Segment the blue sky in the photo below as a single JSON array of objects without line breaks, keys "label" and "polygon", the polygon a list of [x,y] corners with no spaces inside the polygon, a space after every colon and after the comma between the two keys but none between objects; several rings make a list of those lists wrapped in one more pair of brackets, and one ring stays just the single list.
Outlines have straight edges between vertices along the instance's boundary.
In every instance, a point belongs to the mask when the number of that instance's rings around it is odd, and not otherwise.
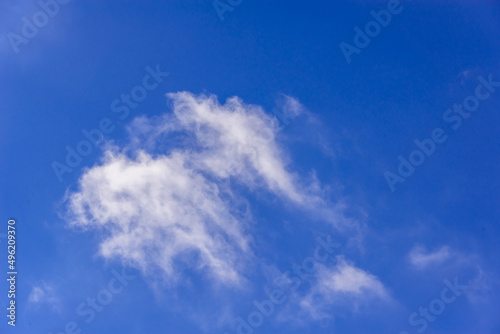
[{"label": "blue sky", "polygon": [[[500,334],[497,300],[500,296],[499,197],[500,51],[498,2],[492,1],[304,1],[110,1],[41,1],[0,2],[0,91],[1,211],[0,244],[7,273],[7,220],[17,220],[17,328],[8,325],[4,314],[0,333],[296,333],[468,333]],[[2,305],[8,305],[6,280],[1,280]]]}]

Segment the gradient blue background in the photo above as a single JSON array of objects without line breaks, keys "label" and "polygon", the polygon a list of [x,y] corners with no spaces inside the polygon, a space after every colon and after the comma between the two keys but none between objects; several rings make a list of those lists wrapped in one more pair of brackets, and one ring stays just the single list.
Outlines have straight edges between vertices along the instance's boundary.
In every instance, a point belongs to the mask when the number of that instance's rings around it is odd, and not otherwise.
[{"label": "gradient blue background", "polygon": [[[460,266],[423,274],[410,270],[403,259],[416,243],[434,249],[445,244],[462,253],[477,255],[477,264],[498,279],[500,196],[499,160],[500,90],[489,99],[456,132],[447,128],[448,139],[394,194],[389,190],[382,173],[397,169],[397,155],[407,156],[415,147],[412,140],[427,138],[435,127],[447,127],[441,118],[445,110],[474,92],[479,74],[500,80],[500,4],[495,1],[402,1],[404,10],[348,64],[338,46],[342,41],[353,44],[354,26],[362,26],[371,19],[369,12],[386,8],[385,1],[244,1],[220,21],[210,1],[71,1],[16,54],[5,37],[8,32],[20,32],[22,18],[40,10],[35,1],[0,2],[0,149],[2,160],[0,164],[0,233],[4,233],[10,216],[18,219],[18,334],[55,333],[76,316],[75,306],[101,289],[112,278],[111,269],[121,270],[119,263],[106,263],[96,255],[98,243],[93,233],[80,233],[69,229],[57,213],[66,189],[74,190],[79,176],[98,160],[101,150],[97,149],[59,183],[50,163],[64,160],[66,144],[73,147],[82,139],[81,130],[96,128],[103,117],[111,118],[118,128],[107,139],[125,140],[125,124],[138,115],[156,116],[168,111],[164,93],[182,91],[215,93],[221,101],[235,95],[270,112],[279,92],[296,97],[320,119],[330,145],[340,148],[333,159],[301,143],[289,148],[299,171],[315,168],[322,182],[343,184],[343,194],[366,211],[368,228],[364,253],[347,254],[357,263],[378,276],[389,287],[401,306],[397,311],[380,311],[374,315],[340,316],[335,323],[338,333],[395,333],[408,328],[408,315],[438,296],[443,278],[468,277],[478,268]],[[185,290],[156,292],[135,272],[137,279],[88,326],[82,326],[85,333],[197,333],[203,331],[187,315],[171,310],[175,301],[209,304],[211,296]],[[335,234],[331,228],[262,204],[260,212],[263,252],[283,271],[312,252],[316,234]],[[464,297],[451,305],[425,333],[500,333],[498,306],[499,289],[496,284],[479,313]],[[111,112],[110,103],[143,81],[146,66],[157,66],[171,75],[141,103],[124,122]],[[235,313],[246,315],[252,310],[251,300],[266,298],[256,274],[251,291],[222,292],[221,297],[237,305]],[[60,308],[30,305],[27,300],[33,286],[43,281],[57,284]],[[259,333],[333,333],[315,321],[301,327],[271,322],[259,328]],[[295,222],[297,227],[284,231],[281,225],[266,224],[266,221]],[[5,303],[7,287],[3,279],[0,285],[1,306]],[[0,333],[10,333],[2,311]],[[300,131],[301,124],[291,124],[284,131]],[[220,329],[233,334],[234,326]],[[199,278],[192,277],[200,286],[204,284]],[[7,240],[0,239],[3,249]]]}]

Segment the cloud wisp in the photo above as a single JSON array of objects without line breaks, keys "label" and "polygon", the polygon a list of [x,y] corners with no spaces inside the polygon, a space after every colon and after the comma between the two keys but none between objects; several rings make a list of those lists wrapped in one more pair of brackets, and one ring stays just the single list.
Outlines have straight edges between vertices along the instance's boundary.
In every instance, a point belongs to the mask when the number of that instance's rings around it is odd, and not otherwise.
[{"label": "cloud wisp", "polygon": [[451,254],[449,247],[444,246],[437,250],[433,252],[426,252],[425,248],[418,246],[413,248],[409,255],[409,260],[413,267],[420,270],[426,269],[429,266],[442,264],[442,263],[450,258]]},{"label": "cloud wisp", "polygon": [[311,290],[302,299],[300,303],[302,310],[306,312],[312,319],[323,319],[330,318],[332,313],[328,310],[333,307],[342,305],[346,307],[355,309],[362,305],[372,304],[373,302],[380,301],[388,302],[392,301],[390,294],[381,282],[378,277],[359,268],[345,260],[343,256],[337,256],[337,264],[331,268],[321,265],[318,269],[318,274],[316,283],[312,286]]},{"label": "cloud wisp", "polygon": [[[101,163],[85,171],[79,181],[78,190],[67,194],[68,218],[71,226],[104,230],[104,237],[100,245],[100,254],[107,259],[115,258],[140,269],[146,274],[157,274],[171,282],[177,281],[185,268],[203,271],[219,282],[237,285],[242,282],[245,261],[252,258],[250,230],[251,216],[247,199],[239,193],[238,189],[263,190],[300,208],[322,211],[333,219],[337,209],[329,209],[321,196],[321,186],[318,181],[307,182],[290,170],[290,161],[277,140],[277,129],[272,120],[260,107],[246,104],[236,97],[228,99],[224,105],[219,104],[215,96],[195,95],[188,92],[168,94],[174,112],[152,118],[141,117],[134,120],[129,127],[130,141],[120,147],[108,143]],[[287,104],[296,115],[303,108],[297,100],[287,97]]]}]

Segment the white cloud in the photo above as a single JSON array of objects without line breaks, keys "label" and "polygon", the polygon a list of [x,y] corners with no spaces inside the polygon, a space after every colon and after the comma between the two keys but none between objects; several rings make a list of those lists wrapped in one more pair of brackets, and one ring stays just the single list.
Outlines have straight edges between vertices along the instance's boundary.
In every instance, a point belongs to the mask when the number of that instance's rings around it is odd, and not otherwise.
[{"label": "white cloud", "polygon": [[33,286],[32,290],[28,297],[28,302],[32,305],[49,304],[53,308],[57,308],[59,303],[59,299],[57,297],[53,288],[49,285],[45,283],[40,284],[42,285]]},{"label": "white cloud", "polygon": [[29,296],[28,301],[33,303],[37,303],[41,301],[45,294],[44,290],[42,288],[38,287],[33,287],[32,291]]},{"label": "white cloud", "polygon": [[79,189],[67,196],[70,226],[104,229],[105,237],[100,246],[100,254],[106,258],[117,258],[140,269],[147,274],[159,273],[170,281],[180,278],[177,273],[188,266],[209,272],[217,281],[238,284],[245,261],[252,256],[248,231],[249,210],[234,209],[248,206],[235,189],[235,185],[244,186],[250,190],[263,189],[302,208],[316,210],[333,220],[341,218],[336,209],[329,209],[321,198],[321,188],[318,181],[307,184],[289,170],[289,161],[276,140],[277,132],[270,117],[260,107],[244,104],[237,98],[230,98],[224,106],[219,104],[215,96],[198,96],[185,92],[167,95],[172,102],[173,113],[151,119],[137,118],[129,128],[131,140],[125,147],[108,146],[101,165],[88,169],[79,181]]},{"label": "white cloud", "polygon": [[391,300],[389,293],[377,277],[347,262],[341,255],[337,257],[338,262],[336,266],[332,268],[328,268],[322,264],[318,268],[318,279],[309,292],[300,302],[302,308],[310,316],[314,319],[332,318],[331,314],[328,310],[339,306],[345,309],[356,309],[363,304],[368,304],[372,301],[378,300],[387,301]]},{"label": "white cloud", "polygon": [[446,246],[444,246],[434,252],[427,252],[426,249],[420,246],[415,246],[409,254],[409,260],[412,265],[416,268],[420,270],[427,268],[428,266],[440,264],[449,259],[451,254],[449,248]]},{"label": "white cloud", "polygon": [[345,293],[350,293],[359,295],[363,293],[376,295],[377,296],[386,296],[386,292],[383,286],[376,277],[352,265],[346,263],[345,261],[341,260],[334,270],[330,271],[324,268],[320,272],[320,288],[326,292],[326,291]]},{"label": "white cloud", "polygon": [[287,118],[292,119],[301,115],[302,114],[306,113],[306,111],[305,107],[301,104],[299,100],[293,97],[283,94],[282,94],[276,103],[278,107],[283,113]]},{"label": "white cloud", "polygon": [[383,285],[378,279],[377,277],[364,271],[345,261],[345,259],[341,256],[337,257],[338,263],[335,267],[330,269],[324,266],[318,270],[318,289],[322,292],[327,293],[339,293],[368,296],[369,295],[385,298],[388,294]]},{"label": "white cloud", "polygon": [[206,97],[207,96],[196,97],[189,93],[185,93],[169,94],[174,103],[174,112],[183,130],[187,130],[192,133],[203,150],[192,158],[195,162],[199,163],[200,167],[220,177],[236,176],[249,186],[253,186],[260,180],[271,190],[287,197],[294,202],[303,203],[306,199],[299,191],[295,176],[286,170],[286,160],[275,139],[276,133],[271,119],[260,107],[245,105],[237,98],[230,98],[224,106],[219,105],[214,96]]}]

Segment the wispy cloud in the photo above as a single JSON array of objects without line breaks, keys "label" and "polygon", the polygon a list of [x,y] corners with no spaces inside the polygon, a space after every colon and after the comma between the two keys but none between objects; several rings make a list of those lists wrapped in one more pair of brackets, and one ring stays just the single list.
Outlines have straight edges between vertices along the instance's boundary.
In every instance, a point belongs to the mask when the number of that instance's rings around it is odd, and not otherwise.
[{"label": "wispy cloud", "polygon": [[376,276],[365,271],[346,261],[342,256],[337,256],[338,264],[331,268],[321,265],[318,270],[318,276],[316,284],[314,284],[310,291],[300,302],[302,308],[314,319],[332,318],[332,314],[327,310],[340,306],[349,309],[356,309],[361,305],[365,305],[374,301],[390,301],[391,297],[388,291]]},{"label": "wispy cloud", "polygon": [[451,254],[449,247],[444,246],[434,252],[430,251],[426,251],[425,247],[417,246],[410,251],[409,256],[409,260],[412,265],[417,269],[421,270],[433,265],[437,265],[442,263],[450,258]]},{"label": "wispy cloud", "polygon": [[281,94],[279,98],[278,98],[276,102],[277,106],[286,117],[290,119],[293,119],[305,113],[307,113],[306,109],[299,100],[293,97],[289,96],[285,94]]},{"label": "wispy cloud", "polygon": [[47,305],[54,309],[58,309],[60,305],[59,306],[60,301],[56,294],[55,289],[50,285],[44,282],[43,283],[33,286],[31,291],[28,297],[28,302],[31,306],[40,305]]},{"label": "wispy cloud", "polygon": [[[238,194],[237,188],[242,186],[251,190],[261,189],[302,208],[321,212],[329,219],[341,224],[341,215],[321,198],[321,186],[318,181],[306,181],[291,171],[289,159],[276,139],[277,131],[271,117],[258,106],[247,105],[234,96],[221,106],[215,96],[196,95],[186,92],[168,94],[174,111],[161,117],[136,119],[129,128],[131,140],[127,145],[120,147],[109,144],[101,164],[87,170],[80,179],[78,191],[68,194],[68,218],[72,226],[104,229],[106,236],[100,246],[100,254],[106,258],[117,258],[140,269],[147,274],[159,274],[170,281],[175,281],[185,267],[207,271],[217,281],[239,285],[245,261],[252,257],[251,238],[248,233],[250,213],[246,199]],[[302,108],[297,100],[287,99],[288,108],[295,112]]]},{"label": "wispy cloud", "polygon": [[28,301],[32,303],[39,303],[45,295],[45,291],[42,288],[38,287],[33,287],[32,291],[29,296]]}]

